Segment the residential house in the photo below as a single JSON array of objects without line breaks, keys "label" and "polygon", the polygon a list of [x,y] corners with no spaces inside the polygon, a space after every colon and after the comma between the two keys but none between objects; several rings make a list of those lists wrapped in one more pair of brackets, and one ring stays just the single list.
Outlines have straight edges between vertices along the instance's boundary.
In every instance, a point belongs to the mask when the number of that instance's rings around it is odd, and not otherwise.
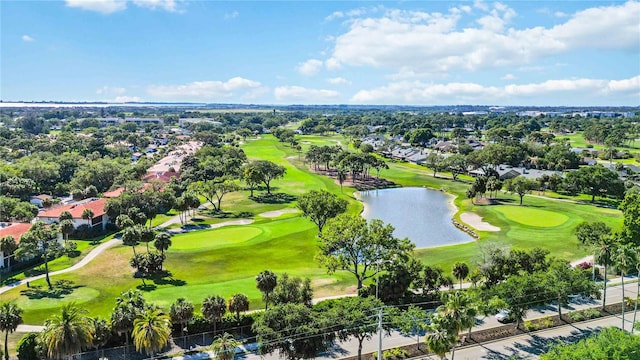
[{"label": "residential house", "polygon": [[[29,230],[32,224],[30,223],[8,223],[0,222],[0,238],[7,236],[12,236],[15,240],[18,244],[21,236]],[[4,252],[0,251],[0,268],[3,268],[8,265],[10,254],[4,254]]]},{"label": "residential house", "polygon": [[[67,211],[71,213],[74,226],[76,228],[82,225],[89,225],[92,227],[100,226],[104,231],[109,220],[109,218],[104,209],[108,199],[104,198],[91,198],[64,205],[56,206],[41,212],[36,217],[36,219],[42,221],[46,224],[58,223],[61,212]],[[82,215],[86,209],[90,209],[93,213],[93,217],[90,219],[83,219]]]},{"label": "residential house", "polygon": [[38,208],[43,208],[45,203],[48,201],[52,201],[53,197],[49,195],[45,194],[39,194],[41,195],[34,196],[31,198],[29,202],[34,205],[38,206]]}]

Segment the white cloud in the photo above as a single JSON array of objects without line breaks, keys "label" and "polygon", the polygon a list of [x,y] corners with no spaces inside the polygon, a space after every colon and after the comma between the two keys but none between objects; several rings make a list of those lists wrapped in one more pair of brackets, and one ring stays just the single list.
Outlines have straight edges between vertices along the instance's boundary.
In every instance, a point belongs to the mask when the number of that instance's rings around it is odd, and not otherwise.
[{"label": "white cloud", "polygon": [[640,33],[638,23],[640,16],[640,3],[634,1],[608,6],[590,8],[571,15],[561,24],[550,27],[537,26],[521,29],[512,28],[510,23],[517,15],[514,10],[503,4],[495,3],[490,6],[484,2],[476,1],[473,6],[481,12],[474,22],[465,22],[461,28],[460,22],[462,11],[457,8],[450,9],[448,13],[432,13],[416,11],[387,10],[379,17],[367,16],[350,20],[348,30],[335,38],[333,49],[325,64],[328,69],[344,66],[368,66],[395,70],[408,69],[418,73],[460,70],[475,71],[479,69],[530,64],[536,60],[577,49],[619,49],[640,51]]},{"label": "white cloud", "polygon": [[310,59],[300,64],[299,64],[296,69],[301,74],[305,76],[312,76],[316,74],[322,69],[323,63],[321,60],[315,59]]},{"label": "white cloud", "polygon": [[118,96],[112,101],[118,103],[133,102],[141,102],[142,100],[140,97],[136,96]]},{"label": "white cloud", "polygon": [[178,12],[177,4],[176,0],[132,0],[133,4],[140,7],[148,8],[152,10],[160,9],[171,12]]},{"label": "white cloud", "polygon": [[239,77],[234,77],[225,82],[221,81],[198,81],[180,85],[152,85],[147,88],[148,94],[157,98],[173,100],[198,100],[215,101],[219,99],[226,99],[234,97],[240,97],[248,91],[257,89],[261,87],[261,83],[259,82]]},{"label": "white cloud", "polygon": [[437,104],[480,104],[504,102],[520,103],[524,101],[536,104],[550,104],[550,102],[566,101],[572,97],[593,103],[593,101],[603,101],[614,102],[626,96],[638,96],[640,92],[640,75],[629,79],[616,80],[590,79],[586,78],[549,80],[539,83],[519,84],[510,84],[502,87],[494,86],[487,86],[475,83],[454,82],[441,84],[407,80],[395,82],[369,90],[362,90],[356,93],[351,99],[351,103],[368,104],[418,104],[422,105]]},{"label": "white cloud", "polygon": [[501,80],[514,80],[518,78],[514,75],[509,73],[510,74],[507,74],[502,77],[501,76]]},{"label": "white cloud", "polygon": [[85,10],[98,12],[104,14],[110,14],[127,9],[127,4],[130,2],[136,6],[153,10],[159,9],[171,12],[179,12],[178,3],[183,0],[65,0],[66,5],[69,7],[79,8]]},{"label": "white cloud", "polygon": [[229,20],[237,18],[239,16],[239,12],[238,11],[234,11],[230,13],[225,13],[224,18],[225,20]]},{"label": "white cloud", "polygon": [[67,7],[72,7],[79,8],[84,10],[93,11],[105,14],[109,14],[126,9],[127,5],[125,0],[65,0]]},{"label": "white cloud", "polygon": [[293,103],[320,103],[335,102],[339,100],[339,92],[331,90],[321,89],[313,89],[296,86],[281,86],[274,89],[274,96],[278,102]]},{"label": "white cloud", "polygon": [[342,77],[334,77],[336,78],[331,78],[327,79],[327,83],[328,82],[331,84],[337,85],[346,84],[351,84],[351,81],[348,80]]},{"label": "white cloud", "polygon": [[27,42],[34,42],[35,40],[34,38],[26,34],[21,37],[22,41]]},{"label": "white cloud", "polygon": [[335,11],[330,15],[325,18],[325,21],[331,21],[335,19],[343,18],[345,16],[344,12],[340,11]]},{"label": "white cloud", "polygon": [[114,87],[104,86],[96,90],[96,94],[122,94],[126,92],[126,88],[122,87]]}]

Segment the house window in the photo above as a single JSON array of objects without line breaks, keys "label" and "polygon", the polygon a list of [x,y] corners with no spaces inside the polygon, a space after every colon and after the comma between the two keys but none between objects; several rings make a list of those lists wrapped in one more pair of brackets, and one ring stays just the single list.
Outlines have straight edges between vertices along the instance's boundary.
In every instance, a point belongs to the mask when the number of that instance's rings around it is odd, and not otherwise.
[{"label": "house window", "polygon": [[101,216],[97,216],[92,219],[92,226],[94,226],[102,223],[103,219],[103,215],[99,215]]}]

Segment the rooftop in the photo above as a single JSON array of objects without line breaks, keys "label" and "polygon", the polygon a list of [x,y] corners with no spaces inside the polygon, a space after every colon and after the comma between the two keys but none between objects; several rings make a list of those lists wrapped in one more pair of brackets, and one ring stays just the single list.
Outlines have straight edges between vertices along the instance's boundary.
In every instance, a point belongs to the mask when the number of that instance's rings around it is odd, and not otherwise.
[{"label": "rooftop", "polygon": [[104,208],[108,199],[102,198],[91,198],[69,204],[54,207],[39,213],[38,217],[58,218],[62,212],[69,211],[74,219],[81,219],[83,211],[86,209],[91,209],[95,217],[103,215],[106,213]]},{"label": "rooftop", "polygon": [[0,223],[0,238],[7,236],[12,236],[18,243],[21,236],[28,231],[31,227],[32,223]]}]

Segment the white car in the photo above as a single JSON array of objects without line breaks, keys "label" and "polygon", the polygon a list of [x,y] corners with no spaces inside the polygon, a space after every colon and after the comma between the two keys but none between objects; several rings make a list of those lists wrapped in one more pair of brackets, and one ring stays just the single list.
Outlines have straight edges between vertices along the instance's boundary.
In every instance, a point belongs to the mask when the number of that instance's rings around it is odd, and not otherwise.
[{"label": "white car", "polygon": [[501,323],[506,323],[510,321],[509,315],[509,311],[507,310],[501,310],[500,312],[495,315],[496,320]]}]

